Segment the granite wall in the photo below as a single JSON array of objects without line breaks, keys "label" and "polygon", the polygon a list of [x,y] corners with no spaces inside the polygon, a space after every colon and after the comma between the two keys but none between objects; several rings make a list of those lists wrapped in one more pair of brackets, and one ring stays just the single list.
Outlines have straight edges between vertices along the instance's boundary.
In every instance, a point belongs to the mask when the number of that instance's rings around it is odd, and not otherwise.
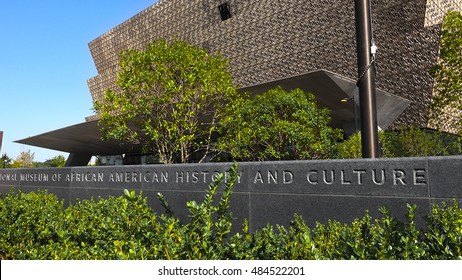
[{"label": "granite wall", "polygon": [[[331,219],[349,222],[355,218],[363,216],[367,209],[375,217],[379,217],[378,208],[385,205],[399,218],[404,218],[407,203],[418,205],[418,215],[421,217],[430,211],[431,203],[451,200],[455,198],[462,201],[462,157],[440,157],[418,158],[303,161],[238,163],[238,180],[235,185],[231,199],[231,210],[237,219],[235,226],[239,228],[245,217],[249,222],[251,230],[261,228],[268,223],[287,225],[296,213],[302,215],[312,226],[317,221],[324,223]],[[193,200],[201,201],[207,187],[218,173],[225,172],[225,180],[229,179],[228,171],[232,163],[205,164],[152,165],[136,166],[48,168],[50,169],[0,169],[0,193],[7,193],[11,187],[18,187],[26,192],[44,188],[69,202],[94,197],[121,196],[124,189],[141,191],[156,212],[164,212],[157,198],[157,192],[163,193],[177,215],[186,220],[188,215],[186,202]]]}]

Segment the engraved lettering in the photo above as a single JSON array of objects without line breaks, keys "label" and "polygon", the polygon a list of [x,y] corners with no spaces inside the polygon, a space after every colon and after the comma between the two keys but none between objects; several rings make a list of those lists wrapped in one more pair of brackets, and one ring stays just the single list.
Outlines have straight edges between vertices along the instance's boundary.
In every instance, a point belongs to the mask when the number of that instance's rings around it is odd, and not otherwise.
[{"label": "engraved lettering", "polygon": [[414,185],[425,185],[427,184],[426,177],[426,170],[424,169],[415,169],[413,170],[414,176]]},{"label": "engraved lettering", "polygon": [[356,174],[357,174],[357,179],[358,185],[362,185],[363,183],[363,175],[366,174],[366,170],[353,170],[353,173]]},{"label": "engraved lettering", "polygon": [[176,183],[183,183],[184,181],[183,171],[177,171],[176,174]]},{"label": "engraved lettering", "polygon": [[278,184],[278,173],[276,170],[274,173],[270,171],[268,171],[268,184],[271,184],[273,182],[274,184]]},{"label": "engraved lettering", "polygon": [[203,179],[203,183],[207,183],[207,175],[210,173],[207,171],[201,171],[201,174]]},{"label": "engraved lettering", "polygon": [[404,179],[406,174],[404,170],[396,169],[394,169],[393,172],[393,184],[396,185],[400,184],[402,185],[406,185],[406,183]]},{"label": "engraved lettering", "polygon": [[168,173],[166,172],[161,172],[161,177],[160,175],[161,179],[161,183],[162,182],[168,183]]},{"label": "engraved lettering", "polygon": [[351,185],[351,181],[347,181],[345,177],[345,170],[341,170],[341,184],[344,185]]},{"label": "engraved lettering", "polygon": [[11,174],[8,173],[4,174],[0,174],[0,181],[17,181],[17,174]]},{"label": "engraved lettering", "polygon": [[333,170],[330,170],[331,175],[330,177],[330,181],[328,180],[327,175],[327,170],[323,170],[323,180],[325,184],[332,185],[335,181],[335,175]]},{"label": "engraved lettering", "polygon": [[27,173],[25,174],[20,174],[20,179],[21,181],[32,182],[48,182],[49,180],[49,174],[37,173]]},{"label": "engraved lettering", "polygon": [[193,171],[192,174],[192,181],[193,183],[197,183],[199,182],[199,178],[198,176],[199,172],[195,171]]},{"label": "engraved lettering", "polygon": [[262,183],[263,184],[264,182],[262,176],[261,171],[257,171],[257,172],[254,179],[254,184],[258,183]]},{"label": "engraved lettering", "polygon": [[218,180],[221,173],[222,172],[216,171],[215,170],[212,176],[212,181],[215,182]]},{"label": "engraved lettering", "polygon": [[150,179],[148,178],[152,178],[153,183],[154,182],[157,182],[157,177],[155,173],[152,177],[151,177],[151,173],[150,171],[146,171],[144,174],[143,179],[144,182],[150,182]]},{"label": "engraved lettering", "polygon": [[318,171],[314,170],[310,171],[307,175],[307,180],[310,184],[317,185],[318,183]]},{"label": "engraved lettering", "polygon": [[384,185],[385,183],[385,170],[383,169],[380,170],[381,174],[381,178],[379,182],[377,179],[377,171],[378,170],[374,169],[372,171],[372,177],[374,184],[379,185]]},{"label": "engraved lettering", "polygon": [[284,170],[283,173],[283,184],[289,184],[293,183],[294,179],[294,174],[290,171]]},{"label": "engraved lettering", "polygon": [[[225,173],[224,171],[225,181],[226,183],[230,182],[231,175],[230,174],[227,170]],[[243,171],[239,171],[237,175],[237,183],[241,184],[241,179],[243,175],[244,172]]]},{"label": "engraved lettering", "polygon": [[136,172],[132,172],[131,175],[131,179],[129,175],[129,180],[125,182],[138,182],[138,173]]}]

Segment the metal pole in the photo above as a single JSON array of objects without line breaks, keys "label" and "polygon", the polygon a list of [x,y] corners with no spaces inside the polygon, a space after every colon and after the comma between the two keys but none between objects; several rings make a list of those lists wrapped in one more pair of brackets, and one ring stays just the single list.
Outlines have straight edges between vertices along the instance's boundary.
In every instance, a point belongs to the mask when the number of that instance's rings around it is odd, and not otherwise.
[{"label": "metal pole", "polygon": [[354,118],[355,134],[358,130],[359,125],[358,122],[358,112],[356,102],[356,98],[357,97],[353,96],[353,106],[354,114]]},{"label": "metal pole", "polygon": [[379,157],[378,132],[377,123],[376,100],[375,65],[371,50],[373,40],[372,31],[371,9],[370,0],[355,0],[355,13],[356,29],[357,43],[358,65],[358,81],[360,108],[362,151],[363,158],[375,158]]}]

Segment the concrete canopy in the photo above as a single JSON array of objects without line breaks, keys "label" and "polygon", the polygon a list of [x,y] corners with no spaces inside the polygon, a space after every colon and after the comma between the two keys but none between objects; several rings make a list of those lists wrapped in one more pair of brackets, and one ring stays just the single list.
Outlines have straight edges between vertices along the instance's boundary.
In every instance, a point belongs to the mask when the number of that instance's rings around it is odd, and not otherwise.
[{"label": "concrete canopy", "polygon": [[[316,97],[318,104],[331,110],[332,126],[343,128],[347,131],[348,127],[357,123],[359,117],[354,107],[359,105],[358,91],[355,81],[337,74],[324,70],[318,70],[309,73],[246,87],[240,89],[241,92],[249,92],[253,95],[261,93],[279,86],[286,90],[291,90],[297,88],[313,93]],[[89,121],[16,141],[18,143],[71,153],[67,165],[86,165],[90,159],[92,155],[117,155],[141,152],[141,147],[110,141],[103,141],[101,132],[97,121]],[[391,94],[381,90],[377,90],[377,103],[378,123],[381,129],[385,129],[406,109],[410,102],[403,98]],[[349,99],[350,103],[341,102]]]},{"label": "concrete canopy", "polygon": [[[241,88],[240,91],[247,91],[253,94],[258,94],[279,86],[286,90],[290,90],[298,88],[314,94],[320,107],[326,107],[330,109],[332,118],[331,125],[348,130],[348,126],[354,125],[356,121],[359,125],[359,109],[356,114],[352,101],[359,108],[359,94],[358,89],[354,80],[326,70],[317,70],[300,75],[285,78],[247,87]],[[377,88],[376,96],[378,125],[381,129],[385,129],[409,106],[410,101]]]},{"label": "concrete canopy", "polygon": [[72,153],[91,153],[95,155],[111,155],[118,154],[124,151],[124,148],[113,142],[108,142],[101,140],[101,133],[96,121],[90,121],[48,132],[16,141],[18,143],[30,145],[49,149]]},{"label": "concrete canopy", "polygon": [[112,141],[104,141],[101,139],[102,135],[97,120],[94,120],[48,132],[16,141],[18,143],[70,153],[66,165],[71,166],[86,166],[93,155],[119,155],[131,152],[138,152],[140,151],[139,147],[126,145]]}]

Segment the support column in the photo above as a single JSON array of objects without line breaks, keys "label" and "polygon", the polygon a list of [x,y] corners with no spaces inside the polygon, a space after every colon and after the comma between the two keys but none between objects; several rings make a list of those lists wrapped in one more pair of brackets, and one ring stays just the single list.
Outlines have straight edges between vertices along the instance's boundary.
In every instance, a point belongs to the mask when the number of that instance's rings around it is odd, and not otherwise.
[{"label": "support column", "polygon": [[73,166],[87,166],[91,159],[92,155],[93,154],[87,153],[70,153],[66,162],[66,167]]}]

